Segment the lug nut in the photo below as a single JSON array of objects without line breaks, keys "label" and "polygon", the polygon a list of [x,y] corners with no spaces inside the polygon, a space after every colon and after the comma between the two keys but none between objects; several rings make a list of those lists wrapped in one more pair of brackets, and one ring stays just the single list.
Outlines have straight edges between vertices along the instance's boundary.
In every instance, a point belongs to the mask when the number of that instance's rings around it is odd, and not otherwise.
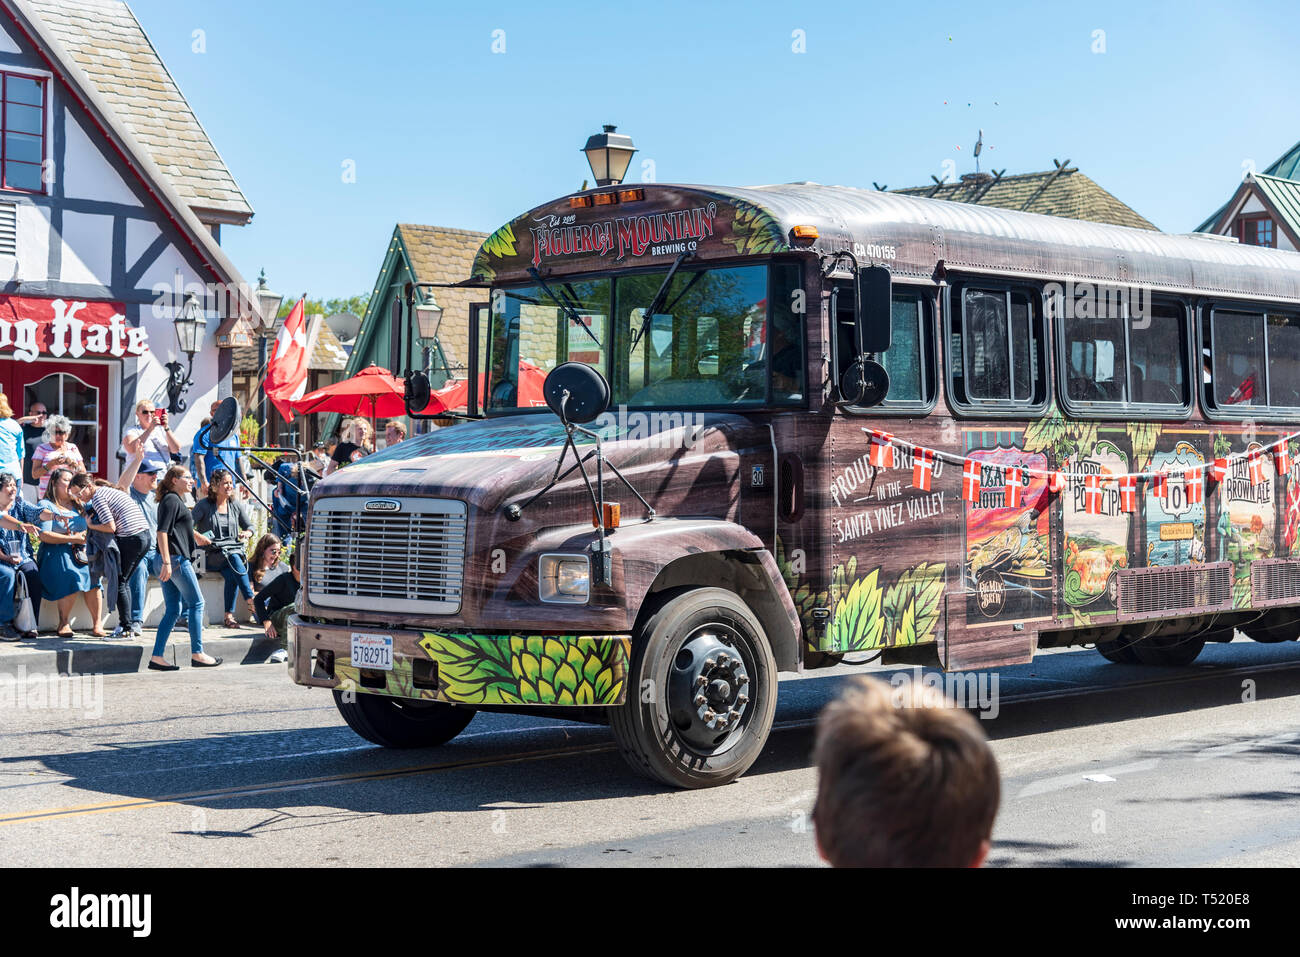
[{"label": "lug nut", "polygon": [[717,716],[715,712],[711,709],[705,711],[702,717],[705,722],[711,724]]},{"label": "lug nut", "polygon": [[698,694],[694,699],[694,704],[697,706],[701,706],[705,704],[707,700],[705,694]]},{"label": "lug nut", "polygon": [[707,678],[703,675],[701,675],[696,678],[695,685],[697,687],[704,687],[707,683]]},{"label": "lug nut", "polygon": [[718,657],[717,662],[719,667],[726,667],[730,661],[729,655],[722,653]]},{"label": "lug nut", "polygon": [[739,719],[741,715],[739,711],[733,709],[729,713],[729,723],[733,723]]},{"label": "lug nut", "polygon": [[746,694],[741,694],[737,696],[736,703],[742,706],[748,703],[749,698]]},{"label": "lug nut", "polygon": [[716,663],[714,658],[710,657],[704,660],[703,664],[705,669],[710,669],[714,668]]},{"label": "lug nut", "polygon": [[735,677],[738,685],[743,685],[749,683],[749,676],[743,673]]}]

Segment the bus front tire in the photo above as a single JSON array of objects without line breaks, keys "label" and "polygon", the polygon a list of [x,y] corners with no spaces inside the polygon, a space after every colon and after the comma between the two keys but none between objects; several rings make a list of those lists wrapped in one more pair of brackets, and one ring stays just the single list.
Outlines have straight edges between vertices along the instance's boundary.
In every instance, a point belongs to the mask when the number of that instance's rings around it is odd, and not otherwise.
[{"label": "bus front tire", "polygon": [[343,692],[335,690],[333,694],[337,709],[352,730],[366,740],[386,748],[401,749],[439,746],[453,739],[470,723],[476,712],[472,709],[439,702],[414,700],[367,693]]},{"label": "bus front tire", "polygon": [[623,757],[638,774],[679,788],[700,788],[728,783],[743,774],[760,755],[773,723],[777,691],[777,668],[764,629],[749,607],[735,593],[715,587],[666,593],[646,618],[636,637],[627,682],[627,702],[610,713],[610,725]]}]

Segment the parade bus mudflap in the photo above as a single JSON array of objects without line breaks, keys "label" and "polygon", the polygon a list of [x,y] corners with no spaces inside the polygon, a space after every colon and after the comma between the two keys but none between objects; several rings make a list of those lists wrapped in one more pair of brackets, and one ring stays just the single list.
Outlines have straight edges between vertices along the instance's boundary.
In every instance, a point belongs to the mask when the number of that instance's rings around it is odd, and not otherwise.
[{"label": "parade bus mudflap", "polygon": [[295,683],[338,690],[477,706],[501,705],[616,706],[626,702],[626,681],[631,651],[631,635],[490,635],[316,623],[294,615],[289,618],[289,650],[291,674]]}]

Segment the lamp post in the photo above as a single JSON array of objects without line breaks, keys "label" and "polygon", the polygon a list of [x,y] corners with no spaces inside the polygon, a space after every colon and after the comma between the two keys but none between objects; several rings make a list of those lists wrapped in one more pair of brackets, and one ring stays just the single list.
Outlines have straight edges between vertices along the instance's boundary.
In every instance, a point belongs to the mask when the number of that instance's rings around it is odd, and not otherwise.
[{"label": "lamp post", "polygon": [[183,370],[179,361],[174,360],[166,364],[169,375],[167,386],[169,414],[180,414],[186,410],[187,404],[182,397],[192,385],[192,371],[193,357],[200,349],[206,325],[206,319],[197,297],[192,293],[187,296],[180,312],[174,321],[178,347],[187,357],[187,366]]},{"label": "lamp post", "polygon": [[[264,378],[268,357],[268,334],[274,330],[277,315],[283,300],[283,296],[270,290],[266,282],[265,272],[262,268],[255,293],[263,321],[258,329],[259,340],[258,367],[260,373]],[[259,400],[258,415],[261,441],[266,441],[266,432],[267,416],[265,391],[263,387]]]},{"label": "lamp post", "polygon": [[602,133],[592,135],[582,150],[586,155],[597,186],[616,185],[622,183],[633,155],[636,151],[631,138],[623,134],[617,134],[615,125],[604,125]]}]

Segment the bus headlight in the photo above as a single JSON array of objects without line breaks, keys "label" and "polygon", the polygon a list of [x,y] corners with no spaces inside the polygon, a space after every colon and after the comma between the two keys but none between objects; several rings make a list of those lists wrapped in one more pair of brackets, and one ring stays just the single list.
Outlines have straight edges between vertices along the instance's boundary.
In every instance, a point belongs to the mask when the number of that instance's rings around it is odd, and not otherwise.
[{"label": "bus headlight", "polygon": [[584,603],[588,600],[590,576],[589,558],[584,555],[560,554],[545,554],[539,558],[539,597],[543,602],[560,603]]}]

